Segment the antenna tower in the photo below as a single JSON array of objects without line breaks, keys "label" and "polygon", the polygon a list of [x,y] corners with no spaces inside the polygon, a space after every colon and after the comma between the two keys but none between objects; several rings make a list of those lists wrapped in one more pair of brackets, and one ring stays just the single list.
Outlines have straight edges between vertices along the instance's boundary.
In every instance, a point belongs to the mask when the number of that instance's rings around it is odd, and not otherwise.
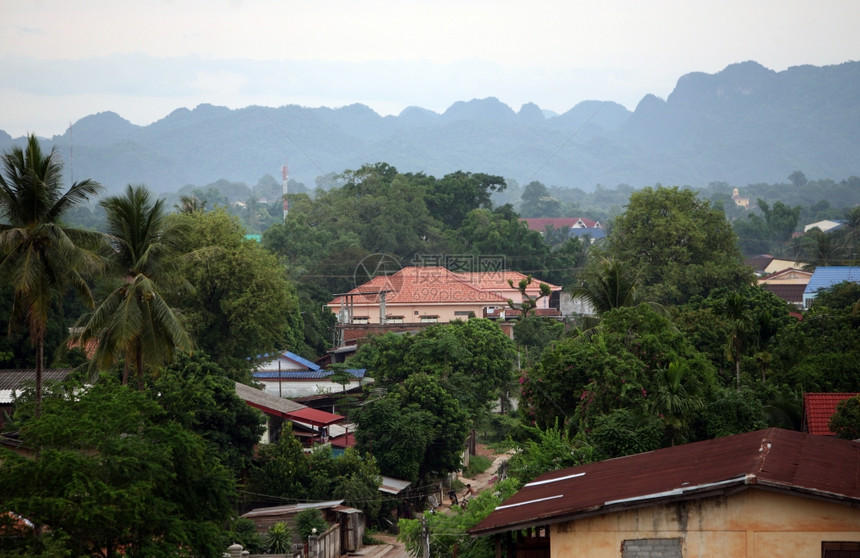
[{"label": "antenna tower", "polygon": [[282,179],[282,187],[283,209],[283,216],[286,220],[288,213],[288,203],[287,199],[288,189],[288,167],[286,163],[281,167]]}]

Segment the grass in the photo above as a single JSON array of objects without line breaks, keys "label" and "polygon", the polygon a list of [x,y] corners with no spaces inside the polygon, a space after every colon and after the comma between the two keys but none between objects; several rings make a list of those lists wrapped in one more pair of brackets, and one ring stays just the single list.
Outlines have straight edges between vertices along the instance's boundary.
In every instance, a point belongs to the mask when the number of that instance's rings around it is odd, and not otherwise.
[{"label": "grass", "polygon": [[491,458],[479,455],[472,455],[469,460],[469,466],[464,469],[461,475],[468,478],[473,478],[477,475],[484,472],[492,465],[493,461]]}]

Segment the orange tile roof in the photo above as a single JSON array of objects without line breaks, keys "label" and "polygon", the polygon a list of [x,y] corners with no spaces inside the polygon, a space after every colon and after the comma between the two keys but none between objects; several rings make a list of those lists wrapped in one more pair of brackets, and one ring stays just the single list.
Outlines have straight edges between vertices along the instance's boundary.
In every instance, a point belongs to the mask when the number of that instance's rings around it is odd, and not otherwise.
[{"label": "orange tile roof", "polygon": [[[473,283],[467,275],[452,272],[443,267],[406,267],[392,275],[375,277],[368,282],[346,293],[354,296],[353,303],[357,305],[379,303],[379,291],[386,291],[386,304],[408,304],[433,302],[446,304],[457,303],[507,303],[507,298],[480,288]],[[338,305],[342,303],[344,296],[337,296],[328,306]]]},{"label": "orange tile roof", "polygon": [[858,395],[858,393],[804,393],[804,415],[805,431],[811,434],[826,436],[835,436],[835,433],[830,430],[829,425],[830,419],[836,410],[837,405],[842,401]]},{"label": "orange tile roof", "polygon": [[[490,272],[474,272],[467,274],[460,274],[468,277],[469,282],[481,289],[496,291],[503,290],[518,289],[519,282],[528,278],[524,274],[514,271],[494,271]],[[541,281],[533,277],[532,282],[525,291],[530,292],[539,292],[541,282],[550,286],[553,291],[561,290],[561,287],[544,281]],[[512,288],[509,282],[509,280],[514,284]]]}]

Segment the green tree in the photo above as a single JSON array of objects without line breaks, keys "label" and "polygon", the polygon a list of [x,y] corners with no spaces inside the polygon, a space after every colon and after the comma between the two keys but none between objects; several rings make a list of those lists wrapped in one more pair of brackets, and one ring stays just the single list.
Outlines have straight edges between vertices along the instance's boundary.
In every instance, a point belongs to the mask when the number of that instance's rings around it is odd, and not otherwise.
[{"label": "green tree", "polygon": [[431,181],[426,194],[427,205],[430,215],[451,229],[459,229],[469,212],[476,209],[492,209],[491,194],[503,191],[506,187],[505,181],[502,177],[479,173],[457,171],[437,180]]},{"label": "green tree", "polygon": [[557,421],[545,429],[528,426],[523,430],[527,438],[521,442],[514,443],[514,452],[508,462],[508,476],[515,480],[520,487],[545,473],[590,462],[594,459],[593,448],[581,436],[572,438],[566,429],[562,428]]},{"label": "green tree", "polygon": [[292,423],[286,422],[275,443],[264,444],[259,447],[258,455],[248,475],[248,484],[250,492],[280,497],[305,498],[305,488],[309,481],[308,461],[301,444],[292,431]]},{"label": "green tree", "polygon": [[147,187],[128,185],[124,196],[112,196],[100,202],[107,214],[110,247],[106,255],[114,279],[109,282],[109,291],[94,311],[82,319],[82,328],[74,337],[83,344],[92,338],[98,341],[92,364],[105,368],[124,358],[123,384],[127,384],[132,365],[139,388],[143,389],[145,372],[174,359],[176,354],[191,351],[193,342],[180,317],[165,296],[180,285],[191,286],[179,276],[178,258],[185,230],[178,222],[168,220],[164,198],[154,201]]},{"label": "green tree", "polygon": [[467,413],[472,421],[478,421],[507,389],[512,380],[516,354],[515,345],[495,322],[480,317],[467,320],[429,326],[414,335],[387,335],[373,338],[361,347],[353,362],[356,366],[371,369],[375,380],[385,387],[390,387],[403,381],[415,373],[425,373],[436,378],[441,386],[459,402],[459,406]]},{"label": "green tree", "polygon": [[298,513],[296,517],[296,525],[302,540],[307,540],[309,536],[315,533],[320,535],[327,530],[329,526],[325,521],[320,510],[313,508],[308,508]]},{"label": "green tree", "polygon": [[[520,408],[525,420],[540,427],[550,427],[556,420],[575,431],[590,431],[615,409],[624,408],[638,414],[656,416],[665,406],[658,402],[661,388],[669,384],[661,373],[673,362],[677,362],[691,372],[683,375],[681,386],[691,398],[708,394],[715,384],[714,368],[672,324],[666,316],[659,314],[649,305],[619,308],[606,313],[598,326],[588,332],[562,339],[543,355],[539,363],[522,377],[522,395]],[[667,442],[673,435],[666,423]]]},{"label": "green tree", "polygon": [[815,304],[805,313],[802,321],[796,321],[779,332],[775,338],[771,352],[773,356],[769,374],[775,383],[783,383],[799,391],[854,392],[860,384],[860,313],[856,309],[860,289],[856,284],[842,283],[818,294]]},{"label": "green tree", "polygon": [[514,480],[506,480],[495,485],[493,490],[485,490],[470,500],[466,509],[454,508],[450,514],[437,514],[425,513],[422,519],[401,519],[398,523],[399,534],[397,539],[404,543],[407,550],[413,556],[420,556],[423,542],[422,522],[426,522],[430,540],[430,557],[437,558],[456,556],[467,558],[493,558],[495,551],[491,537],[473,537],[467,532],[485,518],[505,500],[513,495],[518,487]]},{"label": "green tree", "polygon": [[466,414],[462,411],[456,399],[444,390],[434,378],[425,374],[415,374],[384,396],[367,403],[355,413],[357,447],[359,451],[372,454],[383,474],[412,481],[425,480],[440,477],[459,468],[461,454],[468,430]]},{"label": "green tree", "polygon": [[840,438],[851,440],[856,440],[860,439],[860,396],[856,396],[842,401],[838,404],[835,412],[831,417],[829,423],[830,429]]},{"label": "green tree", "polygon": [[581,282],[571,290],[571,296],[575,298],[581,298],[588,302],[599,315],[616,308],[635,305],[639,302],[637,298],[637,289],[640,279],[640,273],[619,260],[606,257],[601,257],[596,259],[592,259],[582,276]]},{"label": "green tree", "polygon": [[258,356],[287,349],[299,352],[303,344],[303,322],[296,288],[277,258],[258,243],[244,238],[244,232],[236,218],[229,216],[222,208],[212,212],[183,215],[178,219],[187,232],[182,250],[197,255],[181,262],[179,272],[195,288],[184,292],[179,304],[198,347],[239,380],[243,380]]},{"label": "green tree", "polygon": [[627,210],[616,219],[608,236],[609,244],[607,255],[641,271],[642,298],[665,305],[683,303],[695,295],[706,296],[710,290],[717,287],[735,288],[752,283],[752,272],[743,263],[736,239],[724,215],[710,207],[708,200],[700,200],[695,192],[685,189],[656,187],[642,189],[631,194]]},{"label": "green tree", "polygon": [[448,233],[451,243],[459,249],[472,254],[481,255],[497,255],[506,257],[506,266],[514,270],[519,270],[540,277],[544,277],[550,253],[549,245],[545,243],[539,232],[530,230],[509,205],[493,209],[475,209],[467,214],[460,229]]},{"label": "green tree", "polygon": [[149,388],[161,406],[171,418],[202,437],[210,446],[212,453],[239,478],[250,467],[254,452],[265,430],[265,421],[262,413],[248,405],[237,396],[235,384],[228,373],[212,361],[203,353],[198,351],[191,355],[182,355],[173,363],[163,368],[157,376],[152,377]]},{"label": "green tree", "polygon": [[355,448],[348,448],[341,456],[334,456],[329,447],[319,447],[309,455],[309,478],[307,498],[321,500],[343,499],[346,505],[362,510],[370,523],[377,523],[380,519],[382,500],[379,490],[381,483],[380,471],[373,456],[360,454]]},{"label": "green tree", "polygon": [[671,362],[657,374],[657,389],[651,394],[649,406],[664,422],[671,445],[675,445],[677,441],[687,435],[693,418],[705,405],[705,401],[698,394],[689,392],[684,382],[684,377],[688,371],[684,366],[677,362]]},{"label": "green tree", "polygon": [[83,273],[92,268],[93,260],[85,249],[97,240],[96,234],[64,226],[61,220],[64,214],[99,193],[102,186],[89,179],[73,183],[66,192],[62,192],[62,163],[54,148],[48,155],[44,154],[35,135],[30,134],[25,148],[16,147],[2,156],[3,172],[0,176],[0,277],[13,288],[13,305],[11,311],[10,328],[19,319],[26,323],[31,340],[36,350],[36,408],[38,413],[42,396],[42,373],[44,365],[44,344],[51,304],[63,295],[67,286],[74,288],[89,306],[94,303]]},{"label": "green tree", "polygon": [[221,528],[231,516],[235,493],[232,477],[208,449],[203,439],[178,424],[145,392],[123,388],[106,376],[93,386],[72,391],[66,397],[45,397],[43,414],[21,425],[21,440],[26,447],[41,447],[40,459],[32,460],[3,449],[0,461],[0,506],[51,529],[40,536],[33,534],[20,542],[32,556],[51,543],[61,546],[65,556],[176,556],[183,552],[199,556],[219,557],[228,542]]}]

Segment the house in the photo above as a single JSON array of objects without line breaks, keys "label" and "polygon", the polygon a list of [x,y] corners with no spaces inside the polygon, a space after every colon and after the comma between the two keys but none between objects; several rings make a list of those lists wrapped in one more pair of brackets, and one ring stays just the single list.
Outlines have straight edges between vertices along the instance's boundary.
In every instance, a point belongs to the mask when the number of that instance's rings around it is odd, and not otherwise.
[{"label": "house", "polygon": [[246,404],[263,412],[267,418],[266,429],[261,439],[261,443],[276,443],[285,422],[291,422],[293,426],[293,434],[302,440],[304,446],[311,447],[316,444],[329,443],[329,428],[333,425],[344,421],[346,417],[312,408],[243,384],[236,382],[235,387],[236,393]]},{"label": "house", "polygon": [[[389,275],[379,275],[350,291],[339,295],[327,305],[339,317],[338,329],[342,336],[338,346],[342,346],[371,332],[386,331],[414,331],[433,323],[446,323],[471,317],[488,317],[500,309],[509,308],[509,299],[515,306],[523,303],[523,296],[518,287],[520,281],[528,279],[526,275],[511,271],[454,272],[440,266],[409,266]],[[526,296],[534,299],[539,296],[541,283],[548,285],[553,293],[559,292],[561,287],[534,279],[526,290]],[[539,300],[536,310],[550,310],[550,296]]]},{"label": "house", "polygon": [[835,436],[835,433],[831,431],[829,425],[830,419],[834,414],[839,403],[850,398],[860,395],[860,393],[804,393],[803,398],[803,404],[804,410],[802,430],[811,434],[823,436]]},{"label": "house", "polygon": [[814,271],[803,293],[803,307],[808,309],[811,306],[819,291],[824,290],[843,282],[847,282],[860,283],[860,266],[819,266]]},{"label": "house", "polygon": [[574,236],[580,238],[588,236],[593,241],[606,237],[606,231],[601,223],[584,217],[566,217],[562,218],[524,218],[520,220],[528,226],[529,230],[535,231],[545,235],[548,230],[565,230],[568,238]]},{"label": "house", "polygon": [[803,232],[806,233],[814,229],[818,229],[822,232],[830,232],[837,229],[845,224],[845,220],[824,220],[809,224],[804,226]]},{"label": "house", "polygon": [[363,546],[363,538],[366,525],[364,513],[360,510],[343,505],[343,500],[303,503],[280,506],[256,508],[240,516],[253,521],[259,534],[263,536],[274,523],[284,522],[288,525],[293,536],[293,543],[300,545],[308,541],[302,541],[299,535],[300,531],[296,521],[298,514],[307,509],[319,509],[330,528],[318,535],[320,539],[317,543],[324,547],[325,551],[318,548],[315,556],[340,556],[360,550]]},{"label": "house", "polygon": [[365,378],[366,369],[348,369],[344,370],[352,377],[346,384],[336,383],[330,380],[335,371],[324,369],[319,365],[289,351],[285,351],[266,360],[267,355],[252,374],[255,380],[264,386],[264,390],[268,393],[282,397],[293,399],[317,395],[324,393],[347,391],[361,387],[363,383],[372,382],[372,378]]},{"label": "house", "polygon": [[810,267],[806,263],[776,258],[768,253],[749,257],[744,260],[745,265],[752,268],[756,275],[761,276],[769,275],[775,273],[791,268],[802,270]]},{"label": "house", "polygon": [[734,188],[731,198],[737,207],[741,207],[748,210],[750,203],[750,199],[747,197],[743,197],[741,196],[738,188]]},{"label": "house", "polygon": [[[6,415],[11,413],[14,399],[22,390],[29,386],[35,386],[35,369],[6,369],[0,371],[0,428],[4,424]],[[74,370],[66,367],[62,369],[43,369],[42,374],[43,387],[46,383],[55,382],[60,382],[66,379]]]},{"label": "house", "polygon": [[774,273],[770,273],[758,279],[758,284],[764,289],[770,292],[789,303],[799,308],[803,308],[803,294],[812,275],[812,272],[790,267]]},{"label": "house", "polygon": [[798,558],[856,556],[860,549],[860,443],[856,442],[773,428],[668,448],[546,473],[529,483],[469,531],[474,536],[496,535],[496,556],[503,556],[505,545],[508,557],[551,558],[586,555],[590,558],[696,557],[713,556],[747,557],[788,556]]}]

